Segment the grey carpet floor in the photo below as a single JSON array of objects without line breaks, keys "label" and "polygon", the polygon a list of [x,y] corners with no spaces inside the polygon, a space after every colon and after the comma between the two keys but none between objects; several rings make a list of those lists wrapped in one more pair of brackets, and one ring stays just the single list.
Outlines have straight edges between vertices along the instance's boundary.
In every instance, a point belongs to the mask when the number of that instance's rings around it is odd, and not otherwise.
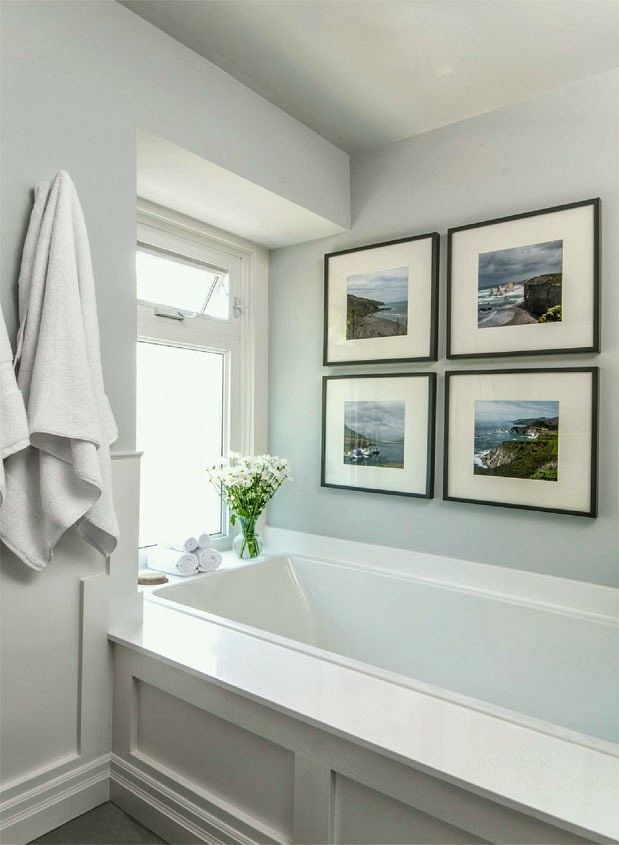
[{"label": "grey carpet floor", "polygon": [[144,827],[114,804],[107,802],[53,830],[32,842],[30,845],[156,845],[165,841]]}]

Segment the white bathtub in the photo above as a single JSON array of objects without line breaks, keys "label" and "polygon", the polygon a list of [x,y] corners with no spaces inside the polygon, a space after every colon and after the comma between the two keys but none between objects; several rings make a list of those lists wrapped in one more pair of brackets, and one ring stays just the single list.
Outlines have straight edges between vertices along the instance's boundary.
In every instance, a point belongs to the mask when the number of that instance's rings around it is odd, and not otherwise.
[{"label": "white bathtub", "polygon": [[618,740],[617,663],[617,629],[608,620],[576,612],[555,611],[459,589],[453,589],[378,570],[297,557],[275,556],[241,567],[221,571],[154,590],[149,599],[217,623],[406,685],[424,689],[430,684],[434,692],[481,710],[508,709],[516,720],[542,720],[550,732],[572,731],[583,736],[614,742]]}]

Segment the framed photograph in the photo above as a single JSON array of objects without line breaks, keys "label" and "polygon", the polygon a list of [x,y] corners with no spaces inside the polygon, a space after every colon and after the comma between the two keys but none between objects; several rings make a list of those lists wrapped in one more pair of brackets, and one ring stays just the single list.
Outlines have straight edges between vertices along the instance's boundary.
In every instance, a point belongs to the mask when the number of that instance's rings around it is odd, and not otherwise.
[{"label": "framed photograph", "polygon": [[434,483],[434,446],[436,373],[398,373],[400,374],[340,375],[323,377],[322,462],[321,486],[417,497],[432,498]]},{"label": "framed photograph", "polygon": [[439,234],[431,233],[327,254],[324,258],[324,365],[422,361],[437,360],[437,327]]},{"label": "framed photograph", "polygon": [[592,517],[596,517],[598,384],[598,368],[569,368],[454,371],[446,373],[444,467],[443,498],[447,500],[521,508]]},{"label": "framed photograph", "polygon": [[448,234],[447,330],[447,358],[469,358],[599,351],[599,199],[592,199],[449,229]]}]

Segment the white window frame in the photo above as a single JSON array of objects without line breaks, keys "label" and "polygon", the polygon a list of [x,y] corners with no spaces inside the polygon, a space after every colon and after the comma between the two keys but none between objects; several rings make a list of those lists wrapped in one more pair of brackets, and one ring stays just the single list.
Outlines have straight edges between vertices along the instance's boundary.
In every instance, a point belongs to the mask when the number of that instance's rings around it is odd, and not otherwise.
[{"label": "white window frame", "polygon": [[[229,271],[230,284],[230,311],[228,320],[217,319],[204,314],[188,315],[181,322],[155,314],[155,304],[137,300],[137,340],[183,347],[224,352],[224,415],[223,452],[234,451],[250,454],[266,451],[267,388],[268,252],[262,247],[144,200],[138,200],[137,246]],[[232,536],[226,509],[222,506],[222,533],[215,545],[219,548],[230,547]]]}]

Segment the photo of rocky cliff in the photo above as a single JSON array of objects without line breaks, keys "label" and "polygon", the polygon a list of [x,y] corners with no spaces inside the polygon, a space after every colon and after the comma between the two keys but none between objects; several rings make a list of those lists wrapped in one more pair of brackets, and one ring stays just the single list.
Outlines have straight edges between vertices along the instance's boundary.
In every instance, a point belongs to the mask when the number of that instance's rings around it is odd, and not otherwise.
[{"label": "photo of rocky cliff", "polygon": [[559,417],[559,401],[475,401],[475,424],[473,470],[474,474],[547,481],[558,481]]},{"label": "photo of rocky cliff", "polygon": [[482,328],[560,322],[562,318],[562,286],[563,240],[551,241],[489,252],[480,254],[478,260],[478,327]]},{"label": "photo of rocky cliff", "polygon": [[346,336],[348,340],[387,337],[406,335],[408,330],[408,294],[409,272],[408,266],[368,273],[351,275],[347,280],[347,309]]}]

